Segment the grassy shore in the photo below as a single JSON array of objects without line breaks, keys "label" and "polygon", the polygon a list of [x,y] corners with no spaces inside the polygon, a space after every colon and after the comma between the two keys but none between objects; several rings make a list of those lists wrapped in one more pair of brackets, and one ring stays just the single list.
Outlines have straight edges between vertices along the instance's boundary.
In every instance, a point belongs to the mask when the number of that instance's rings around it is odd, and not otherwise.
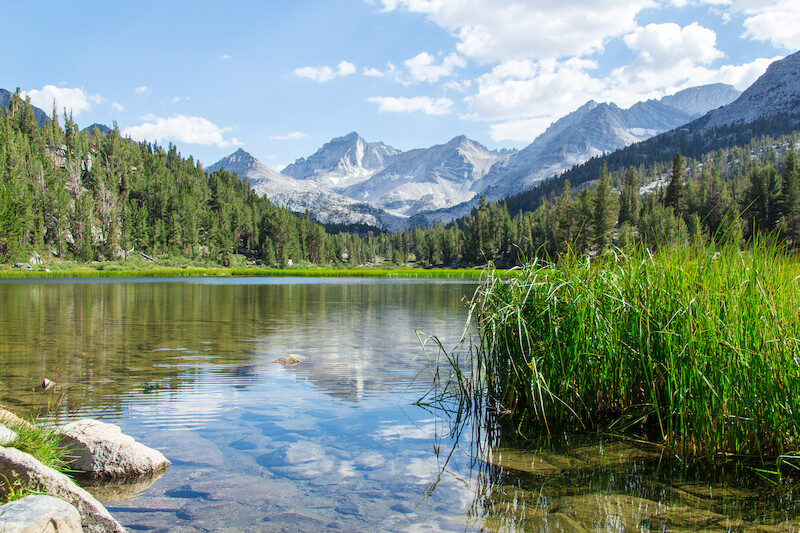
[{"label": "grassy shore", "polygon": [[500,411],[508,412],[521,432],[530,434],[595,430],[647,439],[684,458],[703,458],[713,463],[734,456],[767,459],[800,451],[800,260],[771,243],[760,242],[744,253],[735,248],[673,247],[653,254],[641,248],[627,254],[613,249],[599,257],[565,257],[555,267],[530,263],[509,283],[490,270],[472,302],[472,312],[479,325],[480,345],[474,363],[473,381],[462,389],[487,395]]},{"label": "grassy shore", "polygon": [[70,263],[53,263],[34,267],[30,270],[9,265],[0,265],[0,279],[92,278],[115,277],[217,277],[221,276],[284,277],[357,277],[396,278],[465,279],[478,279],[482,274],[482,270],[477,268],[449,269],[443,268],[417,268],[409,266],[366,266],[362,267],[302,266],[291,268],[277,268],[243,264],[229,267],[191,263],[176,266],[167,261],[161,262],[125,261],[120,262]]}]

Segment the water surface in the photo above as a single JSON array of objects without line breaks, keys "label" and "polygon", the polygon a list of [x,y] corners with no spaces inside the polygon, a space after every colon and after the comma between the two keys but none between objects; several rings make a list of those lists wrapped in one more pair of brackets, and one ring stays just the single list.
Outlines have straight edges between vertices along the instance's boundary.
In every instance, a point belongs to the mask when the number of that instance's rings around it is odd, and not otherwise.
[{"label": "water surface", "polygon": [[[132,531],[453,531],[478,530],[527,531],[798,530],[797,514],[791,495],[773,490],[752,475],[723,476],[673,467],[657,455],[621,442],[575,443],[557,450],[482,441],[481,433],[466,423],[455,441],[452,421],[442,412],[413,405],[431,386],[431,367],[420,342],[430,332],[452,347],[461,337],[474,282],[427,280],[214,278],[183,280],[61,280],[0,283],[0,356],[2,360],[2,401],[21,413],[37,414],[48,424],[88,416],[119,424],[126,433],[163,452],[173,463],[164,476],[137,494],[98,493],[118,520]],[[289,368],[272,361],[292,352],[308,359]],[[39,387],[44,376],[58,383],[46,394]],[[430,342],[429,357],[438,354]]]}]

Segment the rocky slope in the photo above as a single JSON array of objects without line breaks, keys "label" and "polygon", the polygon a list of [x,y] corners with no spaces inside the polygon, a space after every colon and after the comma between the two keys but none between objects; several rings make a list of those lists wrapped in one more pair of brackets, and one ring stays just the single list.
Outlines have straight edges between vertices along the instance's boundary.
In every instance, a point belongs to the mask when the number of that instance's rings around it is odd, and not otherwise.
[{"label": "rocky slope", "polygon": [[472,199],[478,191],[476,185],[496,162],[506,159],[511,152],[489,150],[480,144],[460,135],[445,144],[423,149],[417,149],[395,156],[387,166],[365,181],[347,188],[343,192],[346,196],[367,202],[398,216],[409,216],[422,212],[446,208]]},{"label": "rocky slope", "polygon": [[590,102],[555,123],[529,145],[503,163],[495,165],[486,176],[484,194],[490,199],[497,199],[520,192],[533,186],[538,182],[592,158],[649,138],[687,123],[708,111],[730,102],[739,94],[732,86],[715,84],[685,90],[665,98],[638,103],[627,109],[622,109],[613,104]]},{"label": "rocky slope", "polygon": [[800,115],[800,51],[772,63],[764,74],[760,77],[734,101],[730,104],[709,113],[708,119],[703,126],[707,128],[729,124],[745,124],[759,119],[783,114],[794,115]]},{"label": "rocky slope", "polygon": [[299,179],[274,171],[240,148],[234,153],[207,167],[207,171],[212,172],[224,169],[248,180],[256,193],[262,196],[267,196],[273,204],[301,213],[309,210],[317,221],[324,224],[361,224],[390,229],[401,227],[402,223],[394,217],[375,207],[326,190],[313,179]]}]

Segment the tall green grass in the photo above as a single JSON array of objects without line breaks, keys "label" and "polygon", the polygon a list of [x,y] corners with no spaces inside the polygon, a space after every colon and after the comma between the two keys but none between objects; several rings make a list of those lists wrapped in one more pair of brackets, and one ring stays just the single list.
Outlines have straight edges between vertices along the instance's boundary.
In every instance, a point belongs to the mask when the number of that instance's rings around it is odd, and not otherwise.
[{"label": "tall green grass", "polygon": [[569,256],[552,266],[531,262],[516,277],[505,281],[491,268],[473,299],[471,312],[478,324],[480,346],[477,350],[471,388],[478,388],[502,411],[509,412],[519,429],[529,432],[599,430],[622,434],[642,434],[683,458],[705,458],[712,462],[734,455],[767,458],[798,450],[800,434],[800,262],[773,242],[761,241],[744,253],[733,247],[716,250],[704,247],[678,246],[652,254],[642,247],[627,253],[612,249],[599,257]]}]

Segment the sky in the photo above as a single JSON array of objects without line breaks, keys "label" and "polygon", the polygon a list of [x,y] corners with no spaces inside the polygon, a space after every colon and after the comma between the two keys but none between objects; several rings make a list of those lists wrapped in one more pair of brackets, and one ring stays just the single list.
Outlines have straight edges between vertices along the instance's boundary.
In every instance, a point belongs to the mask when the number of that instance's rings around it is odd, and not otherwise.
[{"label": "sky", "polygon": [[774,61],[800,49],[800,3],[796,0],[388,0],[72,1],[0,0],[5,48],[0,60],[0,87],[12,91],[18,87],[49,115],[55,100],[60,115],[67,108],[79,126],[117,123],[124,136],[165,145],[172,142],[184,157],[192,156],[207,166],[241,147],[275,170],[311,154],[330,139],[356,131],[369,142],[383,142],[402,151],[444,143],[461,134],[492,148],[523,148],[553,122],[591,100],[628,107],[638,101],[665,96],[686,88],[721,81],[744,91]]}]

